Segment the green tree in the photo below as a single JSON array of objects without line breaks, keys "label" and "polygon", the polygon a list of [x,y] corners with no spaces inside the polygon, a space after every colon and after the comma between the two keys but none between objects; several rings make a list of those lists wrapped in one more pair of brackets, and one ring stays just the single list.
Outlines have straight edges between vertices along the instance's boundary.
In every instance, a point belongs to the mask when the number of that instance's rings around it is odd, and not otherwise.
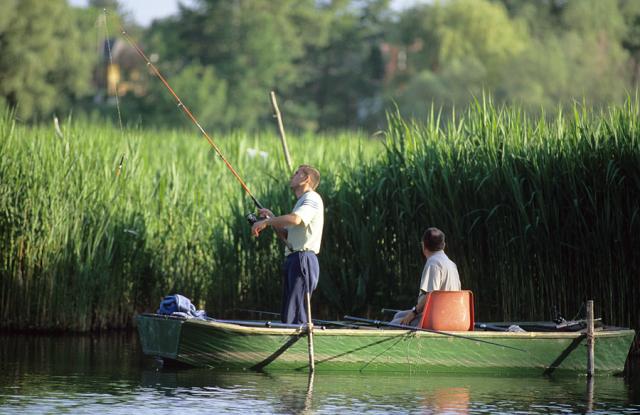
[{"label": "green tree", "polygon": [[290,0],[274,2],[200,0],[192,7],[182,6],[179,16],[154,23],[148,35],[151,51],[158,53],[166,68],[179,67],[194,61],[214,68],[219,79],[224,79],[227,84],[224,117],[227,128],[253,128],[272,124],[268,96],[270,89],[277,92],[288,129],[305,130],[352,127],[360,125],[380,109],[376,104],[384,71],[384,63],[378,45],[382,36],[382,30],[388,9],[388,0],[369,0],[356,2],[347,0],[325,2]]},{"label": "green tree", "polygon": [[526,52],[513,62],[503,85],[503,93],[511,101],[519,102],[530,108],[536,105],[550,106],[571,105],[575,100],[584,101],[588,104],[598,106],[621,101],[625,98],[627,90],[631,83],[631,77],[628,65],[629,56],[622,46],[623,38],[627,32],[624,18],[616,0],[582,0],[567,2],[558,13],[560,28],[554,32],[538,38]]},{"label": "green tree", "polygon": [[64,0],[53,0],[44,2],[36,0],[22,0],[18,1],[3,1],[0,5],[0,72],[0,95],[8,106],[15,109],[17,116],[24,119],[32,119],[47,115],[54,111],[63,111],[69,108],[73,101],[90,91],[91,69],[96,56],[89,38],[80,29],[81,11],[70,8]]},{"label": "green tree", "polygon": [[151,29],[151,35],[161,59],[176,62],[197,62],[214,68],[219,77],[227,82],[226,96],[228,128],[255,128],[262,117],[266,119],[269,113],[268,92],[273,89],[287,90],[298,81],[298,73],[293,61],[303,56],[303,42],[302,25],[309,23],[308,10],[314,6],[312,1],[285,0],[274,2],[199,0],[194,8],[182,7],[178,17],[154,24]]},{"label": "green tree", "polygon": [[511,20],[503,4],[480,0],[455,0],[431,5],[422,5],[406,11],[400,21],[399,35],[407,55],[406,74],[392,84],[389,94],[396,99],[402,111],[417,116],[423,116],[432,102],[441,107],[464,106],[474,95],[479,96],[483,91],[492,92],[498,90],[512,61],[529,48],[530,38],[526,26],[519,20]]},{"label": "green tree", "polygon": [[382,108],[379,102],[384,74],[384,63],[379,46],[384,37],[386,23],[390,23],[388,13],[388,1],[373,0],[358,2],[358,7],[354,7],[354,2],[344,1],[334,1],[318,10],[319,21],[323,23],[321,33],[326,36],[317,44],[308,44],[304,61],[301,65],[306,74],[304,84],[294,93],[301,101],[313,103],[316,112],[317,128],[325,130],[329,129],[352,128],[373,123],[376,118],[383,118]]},{"label": "green tree", "polygon": [[550,34],[558,33],[562,31],[562,13],[568,2],[567,0],[538,0],[533,2],[529,0],[491,0],[496,3],[503,4],[512,19],[518,19],[525,22],[532,36],[538,38],[543,38]]},{"label": "green tree", "polygon": [[631,88],[637,88],[640,81],[640,2],[632,0],[620,0],[620,12],[624,18],[625,22],[625,32],[622,39],[622,47],[629,53],[631,61]]},{"label": "green tree", "polygon": [[[172,71],[174,75],[169,82],[182,101],[205,129],[225,129],[233,115],[227,111],[226,105],[227,85],[225,81],[218,78],[213,67],[192,63],[179,70]],[[140,97],[133,94],[126,95],[121,101],[123,113],[138,117],[143,124],[148,127],[161,125],[176,128],[189,127],[190,123],[183,112],[176,104],[174,97],[156,79],[149,79],[148,94]]]},{"label": "green tree", "polygon": [[421,116],[432,102],[447,107],[451,105],[464,106],[473,95],[477,96],[483,92],[491,93],[498,102],[517,103],[530,110],[537,111],[542,107],[553,109],[559,105],[570,105],[577,100],[598,106],[621,101],[630,87],[635,84],[629,65],[637,40],[633,30],[634,17],[640,9],[635,3],[618,0],[582,0],[578,1],[548,0],[533,2],[518,0],[454,0],[446,2],[423,5],[410,10],[402,16],[399,22],[399,39],[407,51],[407,69],[391,86],[389,94],[395,94],[402,111]]}]

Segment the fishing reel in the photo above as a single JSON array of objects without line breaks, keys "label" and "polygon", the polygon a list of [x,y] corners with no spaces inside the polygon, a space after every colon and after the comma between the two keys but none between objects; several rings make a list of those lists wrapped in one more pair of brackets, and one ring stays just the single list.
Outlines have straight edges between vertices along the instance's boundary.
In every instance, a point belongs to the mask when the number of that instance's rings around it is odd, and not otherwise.
[{"label": "fishing reel", "polygon": [[253,224],[260,220],[254,213],[250,212],[245,217],[250,225],[251,226],[253,226]]}]

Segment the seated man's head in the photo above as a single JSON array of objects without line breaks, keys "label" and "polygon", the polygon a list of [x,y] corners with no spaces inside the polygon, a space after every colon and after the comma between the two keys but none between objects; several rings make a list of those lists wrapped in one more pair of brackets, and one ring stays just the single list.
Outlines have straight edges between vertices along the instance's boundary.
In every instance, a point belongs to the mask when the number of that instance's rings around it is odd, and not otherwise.
[{"label": "seated man's head", "polygon": [[431,253],[443,250],[445,246],[445,235],[439,228],[431,227],[426,229],[423,235],[422,240],[422,244],[423,252],[427,255],[428,253],[424,251],[426,250]]}]

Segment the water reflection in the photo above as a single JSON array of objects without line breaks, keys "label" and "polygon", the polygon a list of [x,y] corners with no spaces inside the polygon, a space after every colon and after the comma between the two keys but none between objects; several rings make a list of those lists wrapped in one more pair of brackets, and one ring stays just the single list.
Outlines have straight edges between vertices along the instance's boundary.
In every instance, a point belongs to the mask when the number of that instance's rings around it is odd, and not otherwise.
[{"label": "water reflection", "polygon": [[432,408],[436,413],[452,412],[460,414],[465,414],[469,413],[470,392],[468,388],[464,387],[446,387],[434,390],[433,395],[427,394],[422,401],[422,406],[425,408]]},{"label": "water reflection", "polygon": [[[551,412],[580,413],[595,411],[623,410],[640,413],[640,405],[629,400],[627,388],[622,379],[609,377],[599,378],[590,386],[584,377],[554,379],[540,378],[512,378],[477,376],[414,376],[399,374],[388,374],[318,373],[311,379],[304,373],[280,372],[276,373],[230,372],[219,373],[200,369],[163,371],[147,370],[143,372],[144,384],[164,393],[187,390],[196,395],[204,393],[214,385],[217,390],[229,394],[241,393],[246,404],[260,402],[254,409],[264,413],[349,413],[368,412],[449,413],[461,414],[483,412],[508,412],[547,413]],[[597,391],[592,387],[596,383],[600,386]]]},{"label": "water reflection", "polygon": [[586,409],[589,414],[593,411],[593,404],[594,390],[595,378],[591,377],[587,379],[586,384],[586,398],[585,396],[586,404]]},{"label": "water reflection", "polygon": [[191,413],[267,413],[290,414],[379,413],[452,413],[457,414],[494,412],[563,413],[615,412],[640,413],[640,400],[637,383],[626,384],[622,378],[596,377],[592,384],[584,377],[567,377],[563,378],[437,375],[428,376],[397,373],[383,374],[340,372],[331,373],[319,372],[312,376],[302,372],[222,372],[203,369],[185,369],[161,367],[152,360],[141,356],[135,336],[120,335],[104,337],[54,337],[0,336],[0,413],[33,413],[62,412],[85,413],[172,413],[184,409]]}]

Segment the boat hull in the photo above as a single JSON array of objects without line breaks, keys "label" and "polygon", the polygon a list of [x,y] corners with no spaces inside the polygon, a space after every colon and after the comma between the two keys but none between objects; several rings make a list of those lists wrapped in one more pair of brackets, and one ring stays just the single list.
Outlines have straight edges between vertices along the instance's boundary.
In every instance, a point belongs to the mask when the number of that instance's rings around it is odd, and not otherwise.
[{"label": "boat hull", "polygon": [[[348,329],[315,329],[314,334],[315,370],[394,371],[434,373],[439,372],[530,373],[539,374],[586,373],[587,351],[585,334],[580,332],[490,332],[480,331],[451,333],[465,338],[449,336],[437,333],[370,328]],[[304,328],[283,328],[249,327],[236,324],[145,314],[137,316],[138,328],[143,351],[147,355],[169,359],[195,366],[228,369],[279,370],[308,370],[308,346]],[[622,372],[635,331],[627,329],[606,329],[595,332],[595,374],[613,374]]]}]

